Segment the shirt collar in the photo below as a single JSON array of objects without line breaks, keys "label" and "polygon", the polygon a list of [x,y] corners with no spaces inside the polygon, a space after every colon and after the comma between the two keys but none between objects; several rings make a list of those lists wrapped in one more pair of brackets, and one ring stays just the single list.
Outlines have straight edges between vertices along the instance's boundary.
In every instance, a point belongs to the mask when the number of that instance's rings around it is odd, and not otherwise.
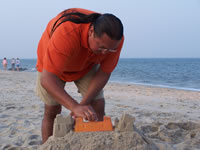
[{"label": "shirt collar", "polygon": [[85,48],[89,49],[88,40],[88,34],[90,26],[90,23],[86,24],[82,24],[81,40],[81,46],[83,46]]}]

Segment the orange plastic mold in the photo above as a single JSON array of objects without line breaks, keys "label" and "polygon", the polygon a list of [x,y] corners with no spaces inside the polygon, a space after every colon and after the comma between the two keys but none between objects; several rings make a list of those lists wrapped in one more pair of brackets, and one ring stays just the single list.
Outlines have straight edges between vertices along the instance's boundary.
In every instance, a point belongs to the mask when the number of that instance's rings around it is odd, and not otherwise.
[{"label": "orange plastic mold", "polygon": [[106,116],[104,116],[104,120],[102,121],[94,121],[84,122],[82,118],[76,118],[75,120],[75,124],[74,131],[77,132],[87,132],[102,131],[111,131],[113,130],[112,121],[111,123],[111,118]]}]

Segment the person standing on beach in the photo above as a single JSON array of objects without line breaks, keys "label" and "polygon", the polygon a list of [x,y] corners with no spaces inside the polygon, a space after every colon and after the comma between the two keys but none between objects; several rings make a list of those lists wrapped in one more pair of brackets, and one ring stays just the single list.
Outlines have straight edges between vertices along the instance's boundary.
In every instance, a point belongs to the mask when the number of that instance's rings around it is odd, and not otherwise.
[{"label": "person standing on beach", "polygon": [[12,58],[11,63],[12,71],[15,71],[15,60],[16,59]]},{"label": "person standing on beach", "polygon": [[18,57],[16,60],[16,67],[17,71],[20,71],[20,59]]},{"label": "person standing on beach", "polygon": [[[63,106],[71,111],[71,115],[78,117],[82,117],[87,120],[103,120],[103,116],[105,115],[105,102],[103,93],[103,89],[109,79],[111,74],[118,62],[124,39],[123,32],[123,26],[120,20],[112,14],[100,14],[89,10],[78,8],[72,8],[64,11],[59,14],[49,22],[39,42],[37,53],[37,66],[38,75],[37,80],[36,93],[45,104],[44,110],[44,114],[42,122],[42,139],[43,143],[52,135],[53,129],[53,125],[56,115],[61,113],[61,106]],[[69,95],[64,89],[66,82],[73,82],[74,82],[82,96],[82,99],[80,103]]]},{"label": "person standing on beach", "polygon": [[2,62],[3,68],[5,70],[7,70],[7,67],[8,63],[6,58],[5,56]]}]

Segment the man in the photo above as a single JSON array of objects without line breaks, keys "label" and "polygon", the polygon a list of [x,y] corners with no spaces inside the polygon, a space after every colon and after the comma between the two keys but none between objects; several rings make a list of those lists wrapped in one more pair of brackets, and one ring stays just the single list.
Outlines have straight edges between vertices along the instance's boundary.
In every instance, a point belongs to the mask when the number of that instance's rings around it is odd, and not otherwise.
[{"label": "man", "polygon": [[[103,120],[105,106],[105,102],[103,94],[103,88],[109,79],[112,72],[116,66],[119,58],[124,39],[123,34],[123,26],[120,20],[112,14],[100,14],[84,9],[72,8],[74,9],[69,9],[62,12],[48,23],[47,27],[40,40],[37,53],[38,54],[37,65],[38,74],[37,85],[37,95],[43,100],[45,104],[44,117],[42,123],[42,136],[43,144],[52,134],[54,120],[57,114],[61,113],[61,105],[70,110],[75,117],[82,117],[88,120]],[[80,104],[67,93],[64,89],[65,83],[73,80],[83,97]]]}]

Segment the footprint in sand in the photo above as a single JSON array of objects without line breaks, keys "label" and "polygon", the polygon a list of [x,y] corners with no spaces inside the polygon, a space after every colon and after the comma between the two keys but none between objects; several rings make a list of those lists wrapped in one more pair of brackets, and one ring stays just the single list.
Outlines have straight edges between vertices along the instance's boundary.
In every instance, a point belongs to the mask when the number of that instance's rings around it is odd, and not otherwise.
[{"label": "footprint in sand", "polygon": [[10,145],[7,145],[3,147],[3,150],[20,150],[22,148]]},{"label": "footprint in sand", "polygon": [[41,137],[38,135],[31,135],[31,137],[30,135],[28,139],[30,140],[39,139]]},{"label": "footprint in sand", "polygon": [[150,125],[145,125],[147,126],[142,126],[141,129],[144,134],[152,132],[154,132],[158,131],[159,127],[158,126]]},{"label": "footprint in sand", "polygon": [[191,122],[188,122],[178,123],[171,122],[166,125],[164,126],[168,129],[180,129],[189,130],[193,130],[199,128],[200,128],[200,124]]},{"label": "footprint in sand", "polygon": [[200,125],[199,123],[189,122],[171,122],[167,124],[161,124],[156,126],[154,125],[150,125],[142,126],[141,128],[143,132],[146,136],[151,138],[157,141],[157,140],[162,141],[169,144],[179,144],[184,143],[184,145],[186,140],[189,145],[194,145],[193,141],[194,142],[198,142],[198,140],[190,140],[193,139],[198,139],[200,138],[199,134],[196,133],[200,133]]},{"label": "footprint in sand", "polygon": [[9,106],[11,107],[6,107],[5,111],[6,110],[13,109],[17,108],[14,106]]},{"label": "footprint in sand", "polygon": [[38,140],[36,141],[31,141],[30,140],[29,145],[41,145],[42,143],[42,141]]}]

